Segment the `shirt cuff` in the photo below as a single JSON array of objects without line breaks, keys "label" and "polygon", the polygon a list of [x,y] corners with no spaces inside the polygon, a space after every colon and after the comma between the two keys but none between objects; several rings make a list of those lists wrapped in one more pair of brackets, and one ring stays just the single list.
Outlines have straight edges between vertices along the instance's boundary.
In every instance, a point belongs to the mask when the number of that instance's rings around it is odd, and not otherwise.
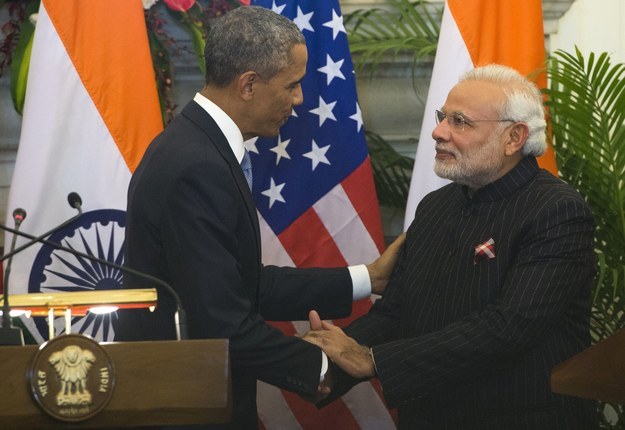
[{"label": "shirt cuff", "polygon": [[371,282],[368,270],[367,271],[366,265],[362,265],[350,266],[348,268],[351,278],[353,287],[353,301],[355,301],[366,298],[370,297],[371,293]]},{"label": "shirt cuff", "polygon": [[373,363],[374,369],[374,373],[376,377],[378,376],[378,372],[373,351],[374,350],[370,347],[368,350],[369,355]]},{"label": "shirt cuff", "polygon": [[322,363],[320,375],[320,379],[319,383],[321,384],[324,380],[327,372],[328,370],[328,359],[326,354],[322,351],[321,350],[322,358]]}]

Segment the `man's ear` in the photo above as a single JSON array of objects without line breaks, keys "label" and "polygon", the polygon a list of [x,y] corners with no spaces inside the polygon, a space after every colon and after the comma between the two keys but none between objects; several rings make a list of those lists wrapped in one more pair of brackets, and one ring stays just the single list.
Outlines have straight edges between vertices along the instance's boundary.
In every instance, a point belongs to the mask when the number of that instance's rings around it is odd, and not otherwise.
[{"label": "man's ear", "polygon": [[516,153],[521,151],[524,145],[527,140],[529,134],[529,130],[527,124],[521,122],[517,122],[512,125],[508,130],[506,142],[505,147],[505,154],[508,156],[514,155]]},{"label": "man's ear", "polygon": [[248,101],[254,98],[255,86],[260,79],[257,73],[253,71],[249,71],[240,75],[237,81],[237,89],[238,93],[243,100]]}]

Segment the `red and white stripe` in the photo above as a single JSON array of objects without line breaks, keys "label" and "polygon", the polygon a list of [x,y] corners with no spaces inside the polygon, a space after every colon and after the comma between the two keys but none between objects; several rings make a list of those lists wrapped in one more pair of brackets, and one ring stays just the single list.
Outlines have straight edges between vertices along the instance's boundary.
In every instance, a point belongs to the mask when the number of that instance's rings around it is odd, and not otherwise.
[{"label": "red and white stripe", "polygon": [[[276,236],[259,214],[263,241],[263,259],[265,264],[305,267],[341,266],[369,263],[378,257],[383,248],[383,241],[377,198],[375,194],[370,163],[368,158],[360,167],[316,203],[281,234]],[[341,398],[321,410],[303,401],[296,395],[283,391],[259,381],[257,402],[261,423],[267,429],[325,429],[329,428],[354,429],[395,429],[393,417],[384,404],[379,387],[376,383],[361,383]],[[273,323],[288,335],[301,335],[309,330],[308,321],[287,323]],[[370,298],[355,303],[352,317],[333,322],[340,326],[344,326],[367,311],[371,304]]]}]

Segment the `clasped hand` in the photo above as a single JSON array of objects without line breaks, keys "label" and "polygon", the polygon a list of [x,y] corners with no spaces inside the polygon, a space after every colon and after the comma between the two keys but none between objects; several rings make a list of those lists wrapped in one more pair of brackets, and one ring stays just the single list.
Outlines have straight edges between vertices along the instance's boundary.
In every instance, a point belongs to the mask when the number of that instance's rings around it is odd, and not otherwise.
[{"label": "clasped hand", "polygon": [[333,362],[340,367],[347,373],[353,377],[360,379],[367,379],[373,377],[375,374],[374,364],[369,349],[359,344],[352,338],[348,336],[338,327],[325,321],[321,320],[317,312],[313,310],[309,313],[309,317],[311,329],[303,338],[303,339],[320,347]]},{"label": "clasped hand", "polygon": [[[375,376],[375,367],[370,349],[357,343],[354,339],[347,336],[340,328],[321,320],[317,312],[313,310],[309,313],[310,331],[302,337],[305,340],[320,347],[329,358],[351,376],[360,379],[367,379]],[[405,239],[405,234],[401,234],[394,242],[390,244],[382,255],[372,263],[367,265],[372,287],[372,294],[382,294],[386,288]],[[321,400],[329,395],[333,384],[331,366],[319,387],[317,396],[313,401]]]}]

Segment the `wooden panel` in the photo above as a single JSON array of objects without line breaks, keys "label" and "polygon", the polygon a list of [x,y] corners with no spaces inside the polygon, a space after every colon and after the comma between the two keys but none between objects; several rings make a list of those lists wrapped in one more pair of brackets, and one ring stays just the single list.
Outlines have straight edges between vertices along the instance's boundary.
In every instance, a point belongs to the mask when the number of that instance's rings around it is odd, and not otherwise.
[{"label": "wooden panel", "polygon": [[0,400],[0,429],[30,428],[45,429],[69,429],[148,425],[220,423],[229,421],[231,406],[228,343],[224,340],[187,340],[185,341],[135,342],[102,344],[115,366],[115,389],[110,403],[96,416],[80,423],[64,423],[46,415],[31,397],[26,372],[37,351],[38,346],[10,347],[0,347]]}]

